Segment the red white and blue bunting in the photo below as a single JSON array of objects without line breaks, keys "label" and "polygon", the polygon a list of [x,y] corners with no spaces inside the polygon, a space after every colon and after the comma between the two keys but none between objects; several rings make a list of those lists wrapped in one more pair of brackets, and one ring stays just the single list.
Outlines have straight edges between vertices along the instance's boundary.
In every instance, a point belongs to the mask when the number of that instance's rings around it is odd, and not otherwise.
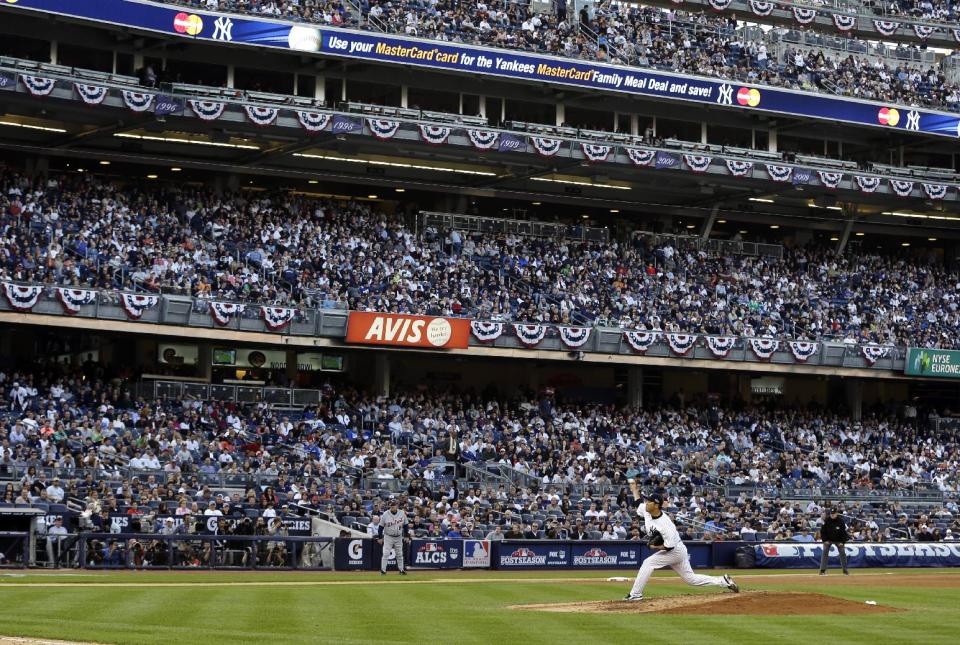
[{"label": "red white and blue bunting", "polygon": [[388,140],[394,137],[402,124],[398,121],[368,118],[367,122],[373,136],[380,140]]},{"label": "red white and blue bunting", "polygon": [[712,8],[717,11],[724,11],[732,4],[733,0],[709,0],[709,3]]},{"label": "red white and blue bunting", "polygon": [[579,348],[586,344],[590,337],[592,329],[588,327],[576,327],[560,326],[558,329],[561,341],[569,348]]},{"label": "red white and blue bunting", "polygon": [[952,29],[952,34],[956,42],[960,43],[960,29]]},{"label": "red white and blue bunting", "polygon": [[29,311],[36,305],[44,289],[40,286],[33,285],[29,286],[24,286],[9,282],[5,282],[3,286],[5,295],[11,307],[18,311],[24,312]]},{"label": "red white and blue bunting", "polygon": [[760,338],[751,338],[748,342],[753,353],[759,358],[765,360],[770,358],[779,348],[779,340]]},{"label": "red white and blue bunting", "polygon": [[850,31],[856,27],[857,19],[855,15],[837,14],[832,14],[833,21],[836,27],[839,31],[846,32]]},{"label": "red white and blue bunting", "polygon": [[92,289],[78,289],[62,287],[58,287],[56,291],[57,296],[66,314],[73,315],[79,314],[82,306],[94,304],[97,299],[97,291]]},{"label": "red white and blue bunting", "polygon": [[726,165],[731,175],[738,177],[744,177],[750,175],[753,169],[754,163],[750,161],[734,160],[728,159],[726,161]]},{"label": "red white and blue bunting", "polygon": [[769,175],[775,182],[789,182],[792,176],[793,168],[789,166],[784,166],[772,164],[766,164],[766,168]]},{"label": "red white and blue bunting", "polygon": [[802,7],[793,7],[793,14],[795,19],[799,24],[804,25],[812,23],[816,18],[817,14],[816,10]]},{"label": "red white and blue bunting", "polygon": [[817,171],[821,182],[826,188],[832,189],[836,189],[843,177],[843,173],[839,172],[823,171]]},{"label": "red white and blue bunting", "polygon": [[706,340],[707,346],[713,355],[719,358],[725,358],[735,346],[736,342],[736,337],[724,336],[706,336]]},{"label": "red white and blue bunting", "polygon": [[683,157],[685,162],[692,171],[696,173],[701,173],[706,172],[712,162],[712,157],[702,155],[684,154]]},{"label": "red white and blue bunting", "polygon": [[634,165],[641,166],[651,166],[654,164],[656,157],[656,151],[631,148],[624,148],[630,160]]},{"label": "red white and blue bunting", "polygon": [[265,323],[270,330],[275,331],[283,328],[289,324],[295,317],[298,311],[296,308],[283,307],[261,306],[261,315]]},{"label": "red white and blue bunting", "polygon": [[873,23],[877,31],[884,36],[892,36],[897,32],[900,26],[899,22],[879,20],[874,20]]},{"label": "red white and blue bunting", "polygon": [[927,39],[937,31],[937,28],[932,26],[916,24],[911,25],[917,37],[923,40]]},{"label": "red white and blue bunting", "polygon": [[471,323],[471,333],[481,342],[488,343],[492,343],[502,335],[504,330],[504,323],[473,320]]},{"label": "red white and blue bunting", "polygon": [[153,295],[145,295],[126,293],[121,293],[121,303],[128,316],[132,319],[140,319],[147,309],[155,308],[159,302],[159,296]]},{"label": "red white and blue bunting", "polygon": [[749,4],[752,11],[755,15],[762,16],[769,16],[772,12],[775,6],[773,2],[766,0],[750,0]]},{"label": "red white and blue bunting", "polygon": [[212,101],[206,101],[195,99],[191,99],[187,102],[198,118],[204,121],[213,121],[219,119],[225,110],[226,106],[226,102]]},{"label": "red white and blue bunting", "polygon": [[581,142],[581,148],[586,158],[591,162],[603,162],[607,160],[612,150],[612,146],[608,145]]},{"label": "red white and blue bunting", "polygon": [[22,74],[21,73],[20,77],[25,87],[32,96],[42,97],[47,96],[52,93],[56,85],[55,79]]},{"label": "red white and blue bunting", "polygon": [[540,324],[514,324],[514,329],[517,336],[521,343],[527,347],[534,347],[540,344],[546,334],[547,326]]},{"label": "red white and blue bunting", "polygon": [[698,337],[696,334],[672,333],[665,333],[666,340],[670,348],[674,353],[682,356],[687,354],[694,346]]},{"label": "red white and blue bunting", "polygon": [[474,147],[480,150],[488,150],[492,149],[497,145],[499,138],[499,132],[493,131],[467,129],[468,137]]},{"label": "red white and blue bunting", "polygon": [[98,105],[102,103],[108,94],[108,88],[104,86],[91,85],[80,83],[75,83],[74,86],[78,94],[83,102],[88,105]]},{"label": "red white and blue bunting", "polygon": [[874,365],[879,360],[888,356],[890,352],[890,347],[886,346],[880,346],[875,344],[873,345],[865,345],[861,346],[861,350],[864,357],[870,365]]},{"label": "red white and blue bunting", "polygon": [[894,192],[900,197],[908,197],[914,189],[914,182],[904,180],[890,179],[889,183]]},{"label": "red white and blue bunting", "polygon": [[531,141],[537,153],[544,157],[551,157],[557,154],[562,148],[563,141],[559,139],[554,139],[539,137],[531,137]]},{"label": "red white and blue bunting", "polygon": [[431,145],[441,145],[446,142],[451,132],[451,128],[446,126],[424,125],[420,125],[419,129],[422,139],[427,143]]},{"label": "red white and blue bunting", "polygon": [[144,93],[126,90],[121,91],[123,101],[127,108],[134,112],[140,113],[148,111],[153,105],[154,98],[153,94]]},{"label": "red white and blue bunting", "polygon": [[242,314],[246,308],[244,304],[212,301],[209,303],[211,316],[218,325],[224,326],[228,325],[234,316]]},{"label": "red white and blue bunting", "polygon": [[306,131],[312,134],[317,133],[325,129],[331,120],[331,115],[322,113],[306,111],[296,111],[297,117],[299,123]]},{"label": "red white and blue bunting", "polygon": [[816,342],[800,341],[792,341],[788,342],[791,353],[798,362],[805,362],[817,352],[820,344]]},{"label": "red white and blue bunting", "polygon": [[880,178],[878,177],[856,176],[856,181],[861,191],[867,193],[872,193],[876,191],[880,185]]},{"label": "red white and blue bunting", "polygon": [[661,333],[657,331],[625,331],[624,336],[631,348],[640,353],[644,353],[656,342]]},{"label": "red white and blue bunting", "polygon": [[936,184],[922,183],[923,190],[930,199],[941,200],[945,198],[948,188],[946,185]]},{"label": "red white and blue bunting", "polygon": [[243,109],[248,119],[255,125],[259,127],[265,127],[270,125],[276,121],[279,112],[278,108],[258,106],[244,106]]}]

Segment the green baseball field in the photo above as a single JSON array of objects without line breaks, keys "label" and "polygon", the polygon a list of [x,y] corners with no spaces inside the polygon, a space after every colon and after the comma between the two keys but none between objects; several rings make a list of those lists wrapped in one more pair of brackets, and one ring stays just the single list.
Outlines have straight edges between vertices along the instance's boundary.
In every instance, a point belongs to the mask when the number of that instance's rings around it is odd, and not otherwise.
[{"label": "green baseball field", "polygon": [[492,571],[414,572],[408,577],[334,573],[92,572],[0,572],[0,643],[46,643],[57,641],[116,644],[355,643],[496,643],[547,644],[600,643],[647,644],[734,643],[868,643],[960,643],[960,569],[856,570],[849,578],[834,572],[823,578],[810,571],[731,571],[742,588],[742,593],[686,586],[671,572],[659,572],[648,587],[643,603],[619,603],[630,583],[611,576],[632,576],[631,572],[547,572],[507,573]]}]

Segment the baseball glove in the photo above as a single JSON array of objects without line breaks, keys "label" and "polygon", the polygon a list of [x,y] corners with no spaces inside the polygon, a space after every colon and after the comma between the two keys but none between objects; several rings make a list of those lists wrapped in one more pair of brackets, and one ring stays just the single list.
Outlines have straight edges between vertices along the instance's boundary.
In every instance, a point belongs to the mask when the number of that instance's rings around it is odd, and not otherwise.
[{"label": "baseball glove", "polygon": [[650,535],[647,542],[649,546],[654,547],[659,546],[663,546],[664,542],[663,536],[657,531],[655,529]]}]

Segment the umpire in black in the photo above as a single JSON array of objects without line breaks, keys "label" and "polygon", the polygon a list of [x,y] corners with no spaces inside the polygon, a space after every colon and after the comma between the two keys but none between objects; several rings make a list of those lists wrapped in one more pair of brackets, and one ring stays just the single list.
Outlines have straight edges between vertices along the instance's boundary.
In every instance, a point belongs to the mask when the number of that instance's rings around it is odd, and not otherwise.
[{"label": "umpire in black", "polygon": [[831,547],[835,544],[838,550],[841,564],[844,575],[849,575],[845,548],[845,544],[849,539],[846,527],[837,507],[829,507],[827,516],[819,532],[819,538],[823,544],[823,548],[819,571],[820,575],[826,575],[826,571]]}]

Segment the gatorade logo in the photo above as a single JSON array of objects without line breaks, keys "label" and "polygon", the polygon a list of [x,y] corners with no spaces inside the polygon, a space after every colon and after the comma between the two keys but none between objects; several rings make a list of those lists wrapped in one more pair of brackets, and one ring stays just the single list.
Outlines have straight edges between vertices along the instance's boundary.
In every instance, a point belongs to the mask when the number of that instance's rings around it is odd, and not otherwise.
[{"label": "gatorade logo", "polygon": [[878,115],[878,122],[882,125],[896,126],[899,122],[900,118],[899,111],[894,108],[888,108],[884,107],[879,110]]},{"label": "gatorade logo", "polygon": [[755,107],[760,104],[761,95],[759,90],[750,88],[743,87],[738,90],[736,97],[738,104],[746,106]]},{"label": "gatorade logo", "polygon": [[199,35],[203,28],[203,22],[199,15],[180,12],[174,18],[174,30],[178,33],[184,33],[193,36]]}]

